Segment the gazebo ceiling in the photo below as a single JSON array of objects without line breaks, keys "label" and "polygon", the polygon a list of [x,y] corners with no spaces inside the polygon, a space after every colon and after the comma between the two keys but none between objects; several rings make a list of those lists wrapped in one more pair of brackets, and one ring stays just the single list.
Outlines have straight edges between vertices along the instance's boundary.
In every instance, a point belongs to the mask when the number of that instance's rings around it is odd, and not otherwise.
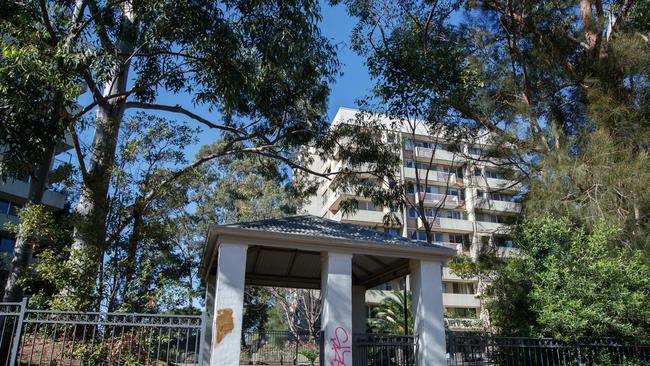
[{"label": "gazebo ceiling", "polygon": [[[321,285],[321,260],[319,252],[270,247],[254,246],[248,249],[246,268],[246,285],[289,287],[319,289]],[[386,257],[367,255],[353,255],[352,264],[353,285],[362,285],[370,288],[408,274],[408,260],[400,258]]]},{"label": "gazebo ceiling", "polygon": [[264,220],[227,225],[213,226],[208,235],[206,246],[201,263],[201,274],[203,279],[215,272],[219,243],[248,245],[246,263],[246,283],[250,285],[309,288],[321,288],[321,252],[335,252],[352,254],[352,283],[370,288],[393,279],[402,277],[409,273],[409,263],[410,259],[447,260],[455,254],[454,250],[446,247],[401,237],[396,237],[373,230],[309,215],[302,215],[270,220]]}]

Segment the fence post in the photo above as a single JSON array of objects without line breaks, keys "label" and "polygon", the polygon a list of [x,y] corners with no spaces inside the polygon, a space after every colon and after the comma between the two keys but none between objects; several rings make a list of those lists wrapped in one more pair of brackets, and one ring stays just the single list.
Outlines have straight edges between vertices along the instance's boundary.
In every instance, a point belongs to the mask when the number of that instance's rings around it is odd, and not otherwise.
[{"label": "fence post", "polygon": [[578,366],[582,366],[582,356],[581,352],[580,343],[578,338],[576,338],[576,345],[578,360]]},{"label": "fence post", "polygon": [[450,331],[449,333],[448,331],[448,343],[449,347],[448,347],[450,359],[450,363],[452,366],[456,366],[457,364],[456,360],[455,343],[455,338],[454,333]]},{"label": "fence post", "polygon": [[15,366],[18,355],[19,346],[21,342],[21,338],[24,315],[27,307],[28,302],[28,298],[24,297],[20,304],[20,311],[17,323],[16,329],[12,346],[12,349],[10,353],[11,357],[10,361],[9,366]]},{"label": "fence post", "polygon": [[[208,313],[205,307],[201,314],[201,325],[199,333],[197,335],[199,339],[199,350],[198,354],[197,365],[204,365],[203,354],[205,346],[206,348],[205,342],[207,322],[212,320],[208,318]],[[209,340],[208,345],[212,344]],[[209,364],[209,359],[208,362]]]},{"label": "fence post", "polygon": [[296,338],[295,342],[295,346],[294,355],[293,365],[297,365],[298,363],[298,352],[299,334]]}]

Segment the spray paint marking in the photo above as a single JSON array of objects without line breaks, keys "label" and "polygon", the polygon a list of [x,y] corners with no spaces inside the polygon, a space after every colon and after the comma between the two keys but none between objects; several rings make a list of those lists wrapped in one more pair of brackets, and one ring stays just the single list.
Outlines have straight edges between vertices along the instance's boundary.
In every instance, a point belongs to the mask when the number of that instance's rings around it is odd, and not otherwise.
[{"label": "spray paint marking", "polygon": [[224,309],[220,309],[217,311],[217,315],[215,324],[216,332],[215,342],[214,346],[216,347],[223,339],[227,335],[232,332],[234,328],[234,324],[233,313],[232,309],[228,308]]},{"label": "spray paint marking", "polygon": [[345,358],[346,354],[351,352],[351,348],[348,344],[349,338],[348,332],[342,327],[337,327],[334,332],[334,337],[330,338],[329,341],[332,349],[334,353],[334,357],[330,362],[329,366],[347,366]]}]

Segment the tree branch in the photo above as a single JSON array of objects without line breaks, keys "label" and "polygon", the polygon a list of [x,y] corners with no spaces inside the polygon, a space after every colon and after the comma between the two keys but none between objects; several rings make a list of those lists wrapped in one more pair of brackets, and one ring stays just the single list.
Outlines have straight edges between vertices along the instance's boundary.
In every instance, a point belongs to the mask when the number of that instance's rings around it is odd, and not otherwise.
[{"label": "tree branch", "polygon": [[156,110],[182,114],[210,128],[223,130],[241,135],[243,130],[233,127],[217,124],[206,119],[178,105],[173,106],[158,104],[135,102],[127,102],[125,105],[125,109],[136,108],[134,109]]}]

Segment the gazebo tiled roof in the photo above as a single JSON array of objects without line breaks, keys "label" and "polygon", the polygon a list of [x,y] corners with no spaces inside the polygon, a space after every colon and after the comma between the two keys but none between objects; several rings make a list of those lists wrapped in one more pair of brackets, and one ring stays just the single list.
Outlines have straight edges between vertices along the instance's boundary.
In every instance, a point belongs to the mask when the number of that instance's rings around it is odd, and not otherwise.
[{"label": "gazebo tiled roof", "polygon": [[327,239],[339,239],[355,241],[374,242],[383,245],[390,245],[416,247],[443,247],[438,245],[430,244],[426,242],[392,235],[352,224],[344,223],[311,215],[300,215],[274,219],[262,220],[236,223],[227,225],[223,225],[220,227],[233,227],[251,230],[288,234],[305,235]]},{"label": "gazebo tiled roof", "polygon": [[423,259],[445,261],[455,255],[455,250],[444,246],[392,235],[374,230],[310,215],[300,215],[281,218],[212,226],[209,231],[201,264],[201,276],[204,280],[214,270],[220,243],[237,243],[247,245],[248,251],[246,266],[247,284],[266,286],[292,286],[308,288],[318,288],[320,284],[321,253],[330,252],[353,254],[353,283],[371,287],[408,274],[409,270],[409,261]]}]

